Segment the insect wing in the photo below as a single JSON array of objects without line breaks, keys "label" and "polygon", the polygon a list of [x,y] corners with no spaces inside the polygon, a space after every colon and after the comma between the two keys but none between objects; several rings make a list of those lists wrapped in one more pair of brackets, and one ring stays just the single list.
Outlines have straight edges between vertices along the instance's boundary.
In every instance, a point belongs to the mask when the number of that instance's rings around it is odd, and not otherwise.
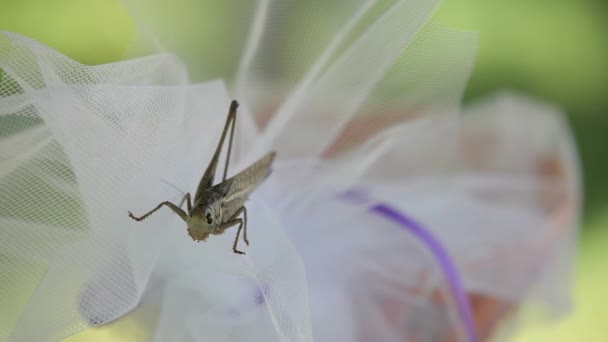
[{"label": "insect wing", "polygon": [[[271,167],[276,154],[275,152],[270,152],[247,168],[239,173],[228,179],[225,181],[231,183],[229,190],[225,193],[224,202],[231,202],[234,200],[246,200],[250,193],[254,191],[269,175],[271,172]],[[222,184],[218,184],[219,187]]]}]

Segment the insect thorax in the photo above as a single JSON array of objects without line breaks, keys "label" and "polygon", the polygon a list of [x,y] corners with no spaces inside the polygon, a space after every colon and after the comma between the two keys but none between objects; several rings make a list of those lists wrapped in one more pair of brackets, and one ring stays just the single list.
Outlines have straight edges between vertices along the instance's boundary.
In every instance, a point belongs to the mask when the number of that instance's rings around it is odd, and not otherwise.
[{"label": "insect thorax", "polygon": [[206,218],[207,214],[212,214],[214,223],[220,223],[222,220],[222,209],[221,205],[223,201],[224,197],[211,189],[207,189],[201,194],[199,199],[194,203],[193,212],[191,216],[198,215],[202,217],[202,218]]}]

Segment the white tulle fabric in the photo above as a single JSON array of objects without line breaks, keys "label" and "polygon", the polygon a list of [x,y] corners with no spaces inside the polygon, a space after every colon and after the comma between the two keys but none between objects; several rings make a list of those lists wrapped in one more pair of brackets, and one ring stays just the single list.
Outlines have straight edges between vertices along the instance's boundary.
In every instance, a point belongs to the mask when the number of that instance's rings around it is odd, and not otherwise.
[{"label": "white tulle fabric", "polygon": [[[0,228],[0,341],[53,341],[115,320],[134,319],[145,327],[154,341],[314,341],[469,340],[431,250],[397,225],[369,211],[368,205],[345,200],[339,194],[354,187],[398,207],[425,224],[443,243],[457,265],[466,290],[518,305],[534,294],[558,311],[567,305],[567,281],[579,210],[577,160],[568,130],[554,109],[510,93],[482,102],[461,116],[458,104],[472,65],[476,36],[443,28],[428,21],[435,1],[323,2],[308,7],[297,1],[259,1],[256,6],[225,17],[227,23],[240,23],[227,44],[242,44],[237,56],[215,56],[191,36],[194,48],[187,50],[154,13],[163,10],[162,2],[128,3],[147,35],[167,52],[100,66],[85,66],[27,37],[6,32],[0,33]],[[217,143],[231,98],[241,101],[231,175],[272,148],[279,153],[273,173],[248,202],[250,244],[244,257],[232,254],[233,231],[196,244],[187,236],[184,222],[165,209],[141,223],[128,219],[127,210],[142,214],[164,200],[178,202],[182,195],[163,181],[192,193]],[[559,165],[559,173],[538,173],[538,164],[547,158]],[[184,15],[183,26],[192,30],[196,18]],[[197,3],[183,3],[179,7],[196,13]],[[287,28],[295,39],[285,40]]]}]

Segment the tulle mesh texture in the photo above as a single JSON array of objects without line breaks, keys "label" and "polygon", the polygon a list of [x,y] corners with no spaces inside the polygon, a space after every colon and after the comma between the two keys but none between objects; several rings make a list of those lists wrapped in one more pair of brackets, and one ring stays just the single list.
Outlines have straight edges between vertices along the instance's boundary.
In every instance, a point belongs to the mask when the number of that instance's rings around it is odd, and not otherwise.
[{"label": "tulle mesh texture", "polygon": [[[172,198],[174,189],[148,185],[165,178],[186,189],[194,188],[217,139],[222,122],[215,119],[225,114],[229,98],[222,82],[179,86],[187,81],[183,67],[175,58],[164,55],[100,67],[87,67],[76,63],[39,44],[25,38],[6,33],[2,37],[2,68],[5,72],[2,82],[2,126],[11,130],[3,135],[2,200],[3,252],[2,273],[3,286],[2,307],[14,307],[3,321],[2,338],[14,340],[56,340],[95,325],[107,323],[128,312],[139,302],[170,231],[186,233],[170,214],[161,212],[150,224],[138,225],[128,219],[125,210],[144,210],[147,197]],[[231,255],[229,236],[215,240],[225,242],[226,250],[209,256],[197,255],[191,259],[216,260],[227,257],[238,265],[220,267],[250,281],[250,288],[263,281],[273,291],[268,300],[272,304],[274,319],[291,339],[307,339],[307,305],[303,271],[299,258],[281,232],[267,232],[268,240],[278,246],[272,251],[281,255],[265,265],[252,261],[257,255],[252,249],[248,261],[236,259]],[[292,287],[274,288],[282,276],[294,282]],[[263,229],[278,229],[277,223],[263,225]],[[249,216],[252,224],[263,210]],[[183,252],[187,253],[196,246],[187,244]],[[205,254],[213,249],[197,247]],[[295,305],[298,310],[290,310],[284,306]]]},{"label": "tulle mesh texture", "polygon": [[[566,280],[579,211],[577,161],[566,125],[554,117],[556,110],[513,96],[478,105],[472,114],[460,117],[459,100],[472,64],[476,36],[443,28],[427,20],[437,2],[421,1],[331,1],[327,2],[261,1],[252,6],[226,2],[211,22],[197,20],[205,2],[128,2],[141,27],[145,42],[166,52],[99,66],[82,65],[35,41],[10,33],[0,34],[0,194],[0,290],[0,339],[16,341],[56,340],[118,319],[138,321],[156,341],[285,341],[468,340],[455,302],[431,252],[413,236],[369,210],[369,203],[355,203],[339,195],[355,187],[420,219],[442,241],[456,263],[474,306],[480,336],[491,335],[497,324],[535,291],[556,310],[567,296]],[[247,203],[251,243],[243,257],[232,254],[233,231],[199,244],[187,237],[184,223],[166,209],[138,224],[127,217],[127,209],[141,214],[166,199],[178,203],[182,195],[163,181],[192,193],[217,143],[231,97],[241,101],[231,175],[272,148],[279,152],[273,173]],[[201,32],[221,34],[222,44],[198,36]],[[169,26],[162,15],[182,18],[178,26]]]}]

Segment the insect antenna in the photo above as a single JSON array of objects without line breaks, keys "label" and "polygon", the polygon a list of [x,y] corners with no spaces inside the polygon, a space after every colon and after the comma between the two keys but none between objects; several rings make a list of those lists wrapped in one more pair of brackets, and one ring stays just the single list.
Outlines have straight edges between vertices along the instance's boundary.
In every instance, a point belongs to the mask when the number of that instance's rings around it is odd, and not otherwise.
[{"label": "insect antenna", "polygon": [[179,192],[181,195],[185,196],[186,194],[176,186],[170,183],[169,182],[162,179],[161,178],[161,182],[162,182],[167,185],[168,185]]},{"label": "insect antenna", "polygon": [[179,204],[180,209],[181,208],[184,202],[187,200],[188,208],[188,213],[190,213],[191,208],[190,195],[185,193],[182,191],[176,186],[162,179],[161,180],[163,183],[170,186],[179,192],[180,192],[183,197],[182,198]]}]

